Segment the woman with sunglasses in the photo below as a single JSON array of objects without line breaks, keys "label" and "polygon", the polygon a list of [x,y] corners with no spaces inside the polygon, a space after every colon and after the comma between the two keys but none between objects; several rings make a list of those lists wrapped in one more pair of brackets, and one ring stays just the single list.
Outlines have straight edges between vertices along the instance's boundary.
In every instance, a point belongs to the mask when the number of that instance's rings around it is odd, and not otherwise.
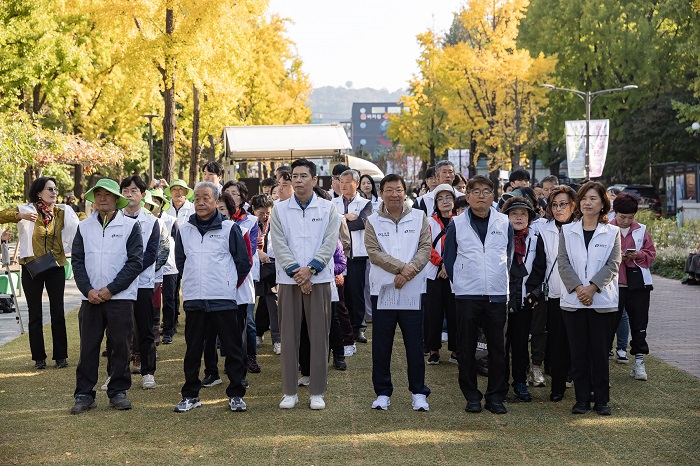
[{"label": "woman with sunglasses", "polygon": [[[80,219],[85,217],[84,213],[77,214],[64,204],[57,204],[58,192],[55,179],[50,177],[40,177],[34,181],[29,190],[30,203],[0,212],[0,223],[17,223],[21,270],[21,279],[28,305],[30,346],[35,369],[45,369],[47,356],[43,336],[43,324],[42,295],[45,288],[49,298],[53,344],[53,358],[57,368],[67,368],[67,338],[64,312],[65,268],[68,262],[65,254],[70,254],[73,241]],[[54,266],[32,276],[27,267],[30,263],[51,253],[55,261]]]}]

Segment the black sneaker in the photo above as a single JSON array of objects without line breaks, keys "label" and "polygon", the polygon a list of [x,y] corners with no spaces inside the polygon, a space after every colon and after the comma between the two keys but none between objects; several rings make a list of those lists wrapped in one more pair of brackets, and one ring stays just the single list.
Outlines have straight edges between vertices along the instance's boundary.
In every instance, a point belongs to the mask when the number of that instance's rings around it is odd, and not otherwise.
[{"label": "black sneaker", "polygon": [[217,375],[216,376],[212,375],[207,375],[202,381],[202,386],[205,387],[213,387],[213,386],[221,384],[222,382],[221,378]]},{"label": "black sneaker", "polygon": [[199,397],[184,397],[174,408],[174,412],[186,412],[195,408],[201,407],[202,405]]},{"label": "black sneaker", "polygon": [[75,402],[70,411],[72,415],[73,414],[79,414],[97,407],[95,400],[91,397],[87,395],[79,395],[75,397]]},{"label": "black sneaker", "polygon": [[244,377],[241,381],[241,385],[246,389],[250,388],[249,387],[249,383],[246,377]]},{"label": "black sneaker", "polygon": [[574,414],[585,414],[590,411],[590,403],[588,402],[576,402],[571,411],[573,415]]},{"label": "black sneaker", "polygon": [[471,413],[480,413],[482,410],[481,401],[479,400],[475,400],[477,401],[467,401],[467,404],[465,408],[465,411]]},{"label": "black sneaker", "polygon": [[116,395],[109,399],[109,406],[114,408],[118,410],[128,410],[132,408],[131,403],[124,392],[120,392],[116,394]]},{"label": "black sneaker", "polygon": [[243,399],[240,397],[231,397],[229,400],[229,406],[231,411],[234,412],[243,412],[247,411],[247,406]]},{"label": "black sneaker", "polygon": [[247,360],[247,362],[248,372],[253,373],[259,373],[261,372],[261,368],[257,362],[256,357],[254,356],[249,356]]},{"label": "black sneaker", "polygon": [[504,402],[494,400],[492,401],[486,401],[484,408],[489,411],[495,414],[505,414],[507,413],[507,409],[503,403]]},{"label": "black sneaker", "polygon": [[46,369],[46,361],[45,359],[43,360],[39,360],[35,361],[35,363],[34,368],[40,370]]},{"label": "black sneaker", "polygon": [[363,331],[359,331],[355,336],[355,341],[361,343],[367,343],[368,341],[365,335],[365,332]]},{"label": "black sneaker", "polygon": [[611,408],[609,407],[607,403],[601,403],[599,404],[595,404],[593,409],[595,410],[598,415],[611,415]]},{"label": "black sneaker", "polygon": [[427,364],[430,365],[439,365],[440,363],[440,357],[438,353],[431,353],[427,361]]},{"label": "black sneaker", "polygon": [[532,397],[528,390],[526,383],[516,383],[513,387],[514,394],[519,401],[528,402],[532,402]]},{"label": "black sneaker", "polygon": [[172,344],[173,343],[173,339],[171,335],[164,335],[163,334],[161,343],[164,345]]},{"label": "black sneaker", "polygon": [[67,359],[58,359],[57,361],[56,359],[55,367],[58,368],[64,368],[68,367],[68,364]]},{"label": "black sneaker", "polygon": [[341,355],[341,356],[334,355],[333,358],[333,362],[335,369],[342,371],[344,371],[347,369],[347,365],[345,359],[345,357]]}]

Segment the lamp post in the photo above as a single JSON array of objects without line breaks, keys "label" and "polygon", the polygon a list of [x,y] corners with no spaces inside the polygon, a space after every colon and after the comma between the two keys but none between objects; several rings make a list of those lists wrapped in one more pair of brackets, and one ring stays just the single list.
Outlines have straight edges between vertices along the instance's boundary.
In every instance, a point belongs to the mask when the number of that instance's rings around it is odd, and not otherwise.
[{"label": "lamp post", "polygon": [[590,171],[590,155],[589,151],[590,145],[590,115],[591,105],[594,100],[601,95],[621,91],[626,91],[639,88],[637,85],[629,85],[619,88],[606,89],[594,92],[574,90],[575,89],[562,88],[549,84],[543,84],[540,86],[552,90],[563,91],[575,94],[583,100],[585,104],[586,125],[585,168],[585,176],[588,180]]},{"label": "lamp post", "polygon": [[160,116],[157,114],[143,114],[142,116],[149,119],[149,176],[152,184],[154,179],[154,167],[153,146],[153,131],[152,122],[153,118]]}]

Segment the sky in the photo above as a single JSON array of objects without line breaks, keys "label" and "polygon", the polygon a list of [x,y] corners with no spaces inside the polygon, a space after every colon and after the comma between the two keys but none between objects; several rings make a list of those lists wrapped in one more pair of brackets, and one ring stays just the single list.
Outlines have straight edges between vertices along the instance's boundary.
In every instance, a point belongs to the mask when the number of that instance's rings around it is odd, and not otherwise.
[{"label": "sky", "polygon": [[420,51],[415,37],[430,28],[441,34],[448,31],[454,14],[464,2],[463,0],[269,0],[269,12],[293,20],[287,25],[288,37],[296,43],[298,53],[303,61],[303,69],[309,76],[314,87],[329,86],[345,86],[349,80],[354,88],[371,87],[393,91],[407,87],[407,82],[417,70],[416,61]]}]

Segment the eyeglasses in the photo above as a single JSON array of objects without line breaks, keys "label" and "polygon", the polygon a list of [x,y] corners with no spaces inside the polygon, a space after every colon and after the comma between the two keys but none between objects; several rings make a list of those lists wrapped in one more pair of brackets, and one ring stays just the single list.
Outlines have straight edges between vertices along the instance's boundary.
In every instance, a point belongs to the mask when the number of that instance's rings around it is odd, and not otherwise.
[{"label": "eyeglasses", "polygon": [[557,210],[563,210],[567,208],[568,205],[569,207],[570,202],[563,202],[559,203],[551,203],[551,205],[552,211]]},{"label": "eyeglasses", "polygon": [[57,188],[53,187],[49,187],[44,189],[47,191],[53,193],[58,193],[59,190]]},{"label": "eyeglasses", "polygon": [[453,202],[454,198],[452,196],[448,195],[446,196],[440,196],[437,198],[436,199],[437,202]]},{"label": "eyeglasses", "polygon": [[400,195],[404,194],[405,191],[401,188],[397,188],[399,189],[387,189],[383,191],[383,195],[387,196]]},{"label": "eyeglasses", "polygon": [[491,195],[494,191],[491,189],[473,189],[469,191],[469,194],[471,194],[478,197],[482,195],[487,196]]}]

